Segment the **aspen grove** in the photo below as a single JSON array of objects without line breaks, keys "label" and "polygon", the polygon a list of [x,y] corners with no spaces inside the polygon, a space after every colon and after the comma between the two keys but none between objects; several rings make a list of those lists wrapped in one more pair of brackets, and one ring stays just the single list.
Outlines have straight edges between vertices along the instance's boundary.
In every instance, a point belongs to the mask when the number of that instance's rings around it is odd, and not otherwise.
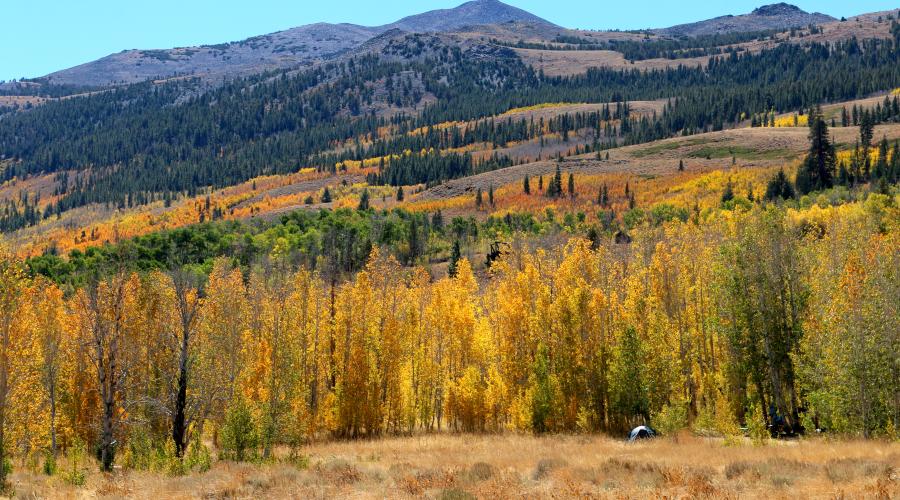
[{"label": "aspen grove", "polygon": [[423,267],[405,267],[386,252],[374,247],[363,270],[352,276],[339,274],[323,262],[311,268],[277,249],[251,266],[237,266],[228,258],[217,259],[208,275],[189,268],[141,273],[112,270],[67,293],[42,276],[31,277],[22,262],[5,252],[0,262],[0,448],[10,462],[26,464],[84,442],[103,466],[146,467],[148,450],[166,450],[177,458],[215,446],[220,457],[243,459],[272,457],[277,447],[295,449],[313,440],[434,432],[622,432],[631,426],[683,415],[682,425],[726,435],[737,434],[739,425],[770,423],[776,415],[791,427],[867,436],[896,435],[900,419],[900,258],[896,208],[890,196],[871,194],[866,201],[800,210],[764,205],[741,211],[722,211],[635,230],[630,245],[573,237],[559,246],[518,238],[482,276],[462,257],[450,276],[434,280]]}]

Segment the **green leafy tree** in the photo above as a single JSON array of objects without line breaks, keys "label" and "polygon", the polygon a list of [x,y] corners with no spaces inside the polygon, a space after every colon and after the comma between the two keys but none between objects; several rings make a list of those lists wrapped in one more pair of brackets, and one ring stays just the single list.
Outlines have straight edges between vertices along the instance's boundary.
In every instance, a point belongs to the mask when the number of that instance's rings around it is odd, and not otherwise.
[{"label": "green leafy tree", "polygon": [[614,407],[617,413],[626,419],[625,423],[630,425],[637,418],[646,423],[650,418],[649,403],[649,397],[645,369],[645,359],[644,347],[636,329],[632,326],[628,326],[624,331],[616,353],[616,358],[614,376]]},{"label": "green leafy tree", "polygon": [[259,440],[256,426],[249,408],[242,398],[238,398],[230,406],[221,431],[221,442],[224,455],[232,460],[243,461],[249,459],[259,446]]},{"label": "green leafy tree", "polygon": [[538,349],[532,371],[532,428],[535,433],[544,433],[551,430],[551,420],[555,402],[555,386],[551,372],[548,350],[542,343]]}]

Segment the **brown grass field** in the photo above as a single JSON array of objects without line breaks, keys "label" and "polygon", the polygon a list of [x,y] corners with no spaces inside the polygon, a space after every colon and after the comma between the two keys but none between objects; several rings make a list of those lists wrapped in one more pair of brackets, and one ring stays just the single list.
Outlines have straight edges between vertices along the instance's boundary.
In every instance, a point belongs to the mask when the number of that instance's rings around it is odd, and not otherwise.
[{"label": "brown grass field", "polygon": [[117,471],[109,476],[90,471],[85,486],[76,489],[56,477],[50,478],[34,473],[14,472],[12,480],[17,498],[417,498],[726,498],[900,498],[900,444],[875,441],[850,441],[819,439],[792,441],[771,441],[763,447],[745,443],[726,447],[721,440],[685,435],[676,440],[665,438],[632,444],[601,436],[460,435],[440,434],[368,441],[324,443],[304,447],[304,463],[284,461],[267,464],[216,462],[208,472],[176,477],[146,472]]}]

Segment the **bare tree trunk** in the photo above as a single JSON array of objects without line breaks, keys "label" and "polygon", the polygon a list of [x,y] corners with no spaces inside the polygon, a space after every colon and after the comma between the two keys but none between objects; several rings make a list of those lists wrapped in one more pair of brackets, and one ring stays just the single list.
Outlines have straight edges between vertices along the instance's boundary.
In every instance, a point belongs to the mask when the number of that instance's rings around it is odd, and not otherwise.
[{"label": "bare tree trunk", "polygon": [[[178,359],[178,374],[173,412],[172,435],[175,446],[176,457],[180,458],[184,456],[188,440],[187,391],[190,375],[190,349],[196,320],[199,310],[199,288],[191,285],[191,276],[185,271],[175,271],[172,276],[172,280],[176,296],[176,303],[181,324],[180,334],[177,339]],[[195,289],[198,294],[191,299],[191,294]]]}]

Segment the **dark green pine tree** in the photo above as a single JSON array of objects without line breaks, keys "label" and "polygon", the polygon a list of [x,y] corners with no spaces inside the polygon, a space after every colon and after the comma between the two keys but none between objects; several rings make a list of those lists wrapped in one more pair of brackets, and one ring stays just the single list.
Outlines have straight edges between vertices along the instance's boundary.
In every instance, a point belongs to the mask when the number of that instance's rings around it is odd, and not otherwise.
[{"label": "dark green pine tree", "polygon": [[527,174],[524,178],[523,183],[523,190],[526,195],[530,195],[531,194],[530,187],[530,183],[528,175]]},{"label": "dark green pine tree", "polygon": [[768,182],[765,197],[766,201],[775,201],[781,199],[789,199],[795,197],[795,192],[794,187],[782,169]]},{"label": "dark green pine tree", "polygon": [[559,165],[557,165],[555,173],[552,181],[553,187],[553,192],[552,196],[557,197],[562,194],[562,178],[561,171]]},{"label": "dark green pine tree", "polygon": [[733,187],[731,180],[729,180],[726,185],[725,189],[722,195],[721,200],[723,204],[735,199]]},{"label": "dark green pine tree", "polygon": [[367,188],[364,188],[361,194],[358,206],[358,210],[363,211],[367,211],[370,207],[370,196]]},{"label": "dark green pine tree", "polygon": [[892,151],[891,166],[890,165],[889,180],[891,182],[896,182],[900,181],[900,140],[896,140]]},{"label": "dark green pine tree", "polygon": [[399,185],[396,195],[396,200],[401,203],[404,199],[404,194],[403,187]]},{"label": "dark green pine tree", "polygon": [[889,173],[888,159],[889,151],[888,142],[885,136],[879,144],[878,157],[873,172],[873,179],[876,180],[883,178],[887,178]]},{"label": "dark green pine tree", "polygon": [[461,257],[461,250],[459,240],[455,240],[453,245],[448,268],[448,275],[451,277],[456,277],[458,268],[458,263]]},{"label": "dark green pine tree", "polygon": [[321,197],[321,203],[328,203],[332,202],[332,196],[328,187],[325,187],[325,188]]},{"label": "dark green pine tree", "polygon": [[443,231],[444,224],[443,215],[440,209],[433,214],[432,219],[432,226],[436,231],[440,233]]},{"label": "dark green pine tree", "polygon": [[681,159],[679,160],[678,171],[684,171],[685,169],[683,159]]},{"label": "dark green pine tree", "polygon": [[603,184],[600,189],[598,193],[598,205],[602,207],[607,207],[609,202],[608,199],[608,189],[606,185],[607,184]]},{"label": "dark green pine tree", "polygon": [[476,205],[476,208],[480,209],[482,207],[483,201],[483,197],[481,188],[479,187],[476,192],[476,197],[475,201]]},{"label": "dark green pine tree", "polygon": [[827,189],[833,186],[834,174],[836,163],[836,155],[834,147],[831,143],[828,133],[828,126],[822,116],[821,108],[817,107],[809,116],[809,133],[810,147],[808,156],[798,171],[795,184],[800,194],[806,194],[813,191]]},{"label": "dark green pine tree", "polygon": [[491,207],[494,207],[495,203],[494,202],[494,192],[493,187],[491,184],[489,187],[488,196],[488,200]]},{"label": "dark green pine tree", "polygon": [[570,173],[568,177],[568,193],[570,197],[574,198],[576,194],[575,189],[574,173]]},{"label": "dark green pine tree", "polygon": [[410,265],[414,265],[419,256],[421,255],[423,250],[422,245],[422,241],[420,237],[420,231],[418,217],[412,216],[410,222],[408,242],[408,248],[409,254],[407,263]]},{"label": "dark green pine tree", "polygon": [[539,180],[538,185],[539,191],[543,191],[543,177],[541,176],[539,176]]}]

